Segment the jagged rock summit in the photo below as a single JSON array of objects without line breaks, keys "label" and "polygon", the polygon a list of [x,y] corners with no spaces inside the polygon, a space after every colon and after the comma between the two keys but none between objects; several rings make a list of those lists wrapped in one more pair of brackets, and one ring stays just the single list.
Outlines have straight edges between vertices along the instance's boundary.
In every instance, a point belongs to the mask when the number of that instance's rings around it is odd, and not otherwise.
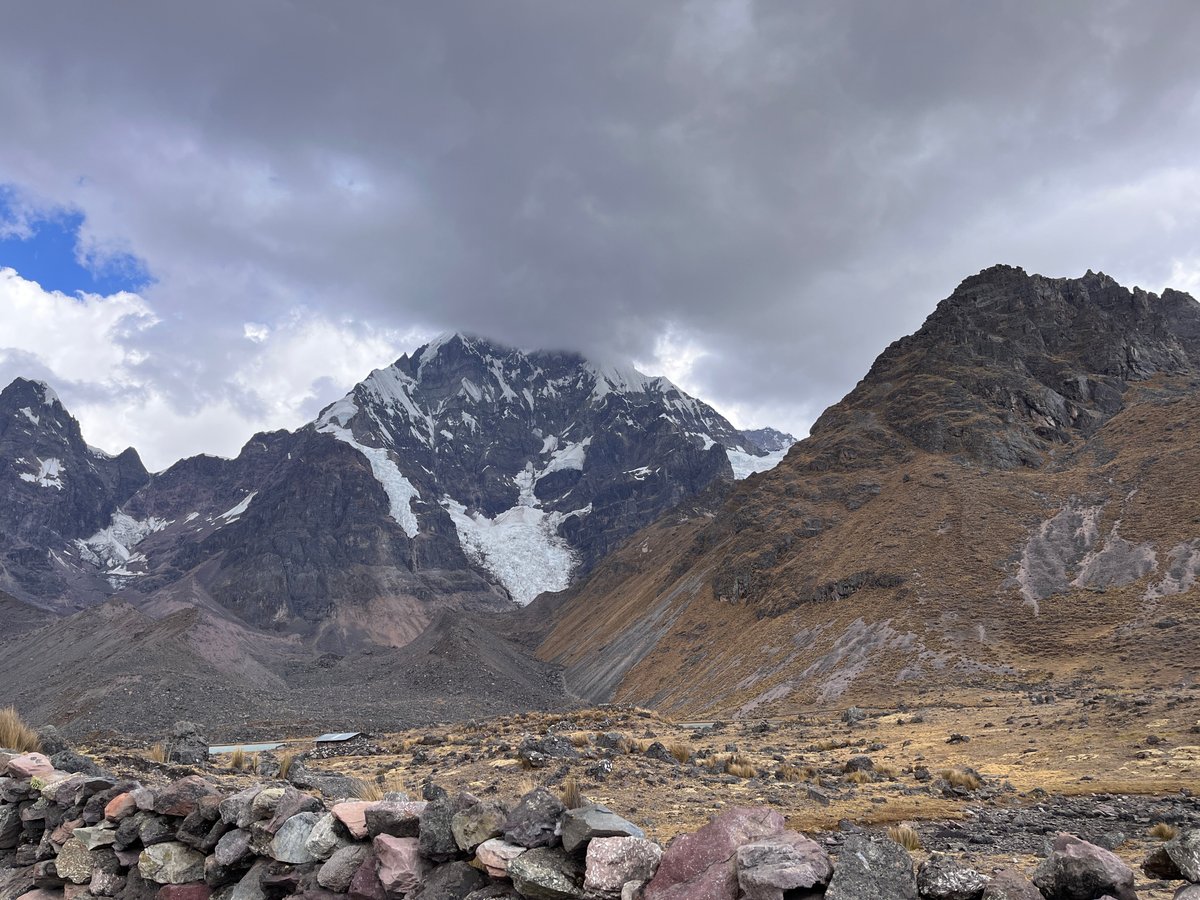
[{"label": "jagged rock summit", "polygon": [[1101,273],[1065,280],[998,265],[964,281],[913,334],[888,346],[856,388],[824,414],[777,468],[740,485],[722,506],[652,525],[599,565],[588,581],[557,600],[543,598],[531,615],[556,622],[538,652],[565,667],[571,689],[593,700],[628,700],[699,719],[719,715],[768,715],[808,704],[878,705],[941,690],[964,693],[1091,678],[1120,684],[1189,676],[1178,649],[1200,638],[1194,586],[1200,571],[1200,534],[1193,485],[1200,454],[1200,304],[1181,292],[1128,290]]}]

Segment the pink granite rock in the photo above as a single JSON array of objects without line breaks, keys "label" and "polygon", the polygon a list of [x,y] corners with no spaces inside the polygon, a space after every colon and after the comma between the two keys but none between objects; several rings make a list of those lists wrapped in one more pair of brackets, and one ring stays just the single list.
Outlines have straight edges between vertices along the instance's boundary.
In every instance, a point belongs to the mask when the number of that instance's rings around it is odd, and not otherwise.
[{"label": "pink granite rock", "polygon": [[367,837],[367,827],[365,818],[367,809],[375,804],[370,801],[344,801],[333,806],[331,811],[336,818],[343,823],[353,837],[360,840]]},{"label": "pink granite rock", "polygon": [[10,776],[18,778],[31,778],[36,777],[45,778],[54,774],[55,770],[49,759],[41,753],[33,752],[14,757],[8,761],[7,771]]},{"label": "pink granite rock", "polygon": [[784,831],[784,820],[779,813],[769,809],[735,807],[723,812],[698,831],[675,839],[664,853],[656,875],[645,888],[644,900],[737,900],[738,884],[734,857],[739,846],[780,834]]},{"label": "pink granite rock", "polygon": [[476,858],[485,868],[490,876],[497,878],[506,878],[509,863],[526,851],[525,847],[507,842],[498,838],[483,841],[476,849]]},{"label": "pink granite rock", "polygon": [[389,894],[402,894],[410,892],[417,888],[430,867],[430,863],[419,854],[419,838],[399,838],[388,835],[378,835],[373,842],[373,848],[378,859],[378,874],[380,882]]}]

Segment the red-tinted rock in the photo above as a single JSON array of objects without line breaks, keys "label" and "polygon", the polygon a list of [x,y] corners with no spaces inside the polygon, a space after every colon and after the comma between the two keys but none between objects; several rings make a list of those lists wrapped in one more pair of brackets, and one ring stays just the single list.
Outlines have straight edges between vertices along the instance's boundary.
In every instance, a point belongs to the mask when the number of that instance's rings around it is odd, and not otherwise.
[{"label": "red-tinted rock", "polygon": [[386,892],[377,874],[378,859],[373,849],[366,857],[356,872],[352,879],[347,893],[352,900],[386,900]]},{"label": "red-tinted rock", "polygon": [[137,811],[137,802],[131,793],[125,792],[114,797],[104,808],[104,817],[110,821],[117,822],[121,821]]},{"label": "red-tinted rock", "polygon": [[8,761],[7,771],[10,776],[28,779],[34,777],[45,778],[53,774],[55,770],[49,758],[40,753],[32,752],[14,757]]},{"label": "red-tinted rock", "polygon": [[392,894],[402,894],[415,890],[430,867],[430,863],[419,854],[419,838],[398,838],[387,835],[380,835],[373,840],[373,848],[378,859],[378,876],[385,890]]},{"label": "red-tinted rock", "polygon": [[365,817],[367,809],[374,805],[371,801],[347,801],[334,805],[331,811],[336,818],[343,823],[353,837],[360,840],[367,837],[368,831]]},{"label": "red-tinted rock", "polygon": [[209,900],[212,892],[210,887],[203,882],[193,882],[193,883],[174,885],[166,885],[159,889],[156,900]]},{"label": "red-tinted rock", "polygon": [[673,841],[664,854],[656,875],[645,888],[645,900],[736,900],[738,892],[735,855],[739,846],[779,834],[784,831],[784,820],[778,812],[764,808],[735,808],[723,812],[694,834],[684,835]]},{"label": "red-tinted rock", "polygon": [[179,780],[155,792],[152,809],[158,814],[185,817],[194,811],[202,798],[219,795],[217,789],[203,778],[192,775]]}]

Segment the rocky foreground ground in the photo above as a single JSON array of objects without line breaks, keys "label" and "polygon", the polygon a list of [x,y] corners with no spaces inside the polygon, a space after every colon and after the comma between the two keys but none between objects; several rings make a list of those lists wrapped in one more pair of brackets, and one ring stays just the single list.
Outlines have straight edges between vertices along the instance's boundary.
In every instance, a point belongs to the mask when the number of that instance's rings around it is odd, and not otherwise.
[{"label": "rocky foreground ground", "polygon": [[[1028,881],[1055,854],[1084,857],[1130,873],[1131,882],[1109,885],[1111,897],[1172,898],[1182,884],[1162,855],[1166,846],[1189,846],[1200,823],[1200,699],[1190,689],[1141,693],[1062,688],[1058,691],[974,698],[970,706],[932,700],[920,708],[893,710],[850,709],[774,721],[671,723],[646,710],[608,706],[562,714],[531,714],[374,735],[327,747],[296,738],[274,753],[245,754],[239,768],[231,755],[208,756],[197,734],[185,728],[160,747],[170,762],[155,762],[144,744],[97,741],[53,758],[61,769],[92,761],[115,779],[156,790],[193,775],[223,794],[268,788],[320,797],[320,818],[344,797],[410,797],[432,802],[502,807],[506,817],[534,792],[578,808],[599,804],[669,855],[685,835],[700,833],[714,817],[723,822],[745,810],[786,834],[804,834],[838,868],[847,860],[908,845],[898,869],[968,868],[986,880],[1005,870]],[[1100,897],[1104,893],[997,893],[988,896]],[[271,897],[299,889],[298,883],[266,890]],[[586,879],[586,851],[572,855]],[[887,891],[840,896],[904,897]],[[1057,839],[1060,832],[1074,835],[1088,846]],[[979,896],[979,892],[941,895],[925,890],[924,896]],[[728,896],[682,892],[669,897]],[[242,892],[233,900],[262,899]]]}]

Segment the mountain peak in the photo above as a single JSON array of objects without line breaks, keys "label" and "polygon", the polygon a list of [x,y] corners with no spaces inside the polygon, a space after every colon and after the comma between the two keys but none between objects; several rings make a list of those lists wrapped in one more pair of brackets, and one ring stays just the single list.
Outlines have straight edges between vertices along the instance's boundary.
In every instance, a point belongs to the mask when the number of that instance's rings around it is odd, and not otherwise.
[{"label": "mountain peak", "polygon": [[6,387],[0,393],[0,405],[6,406],[14,404],[27,405],[31,404],[36,407],[50,407],[56,405],[65,411],[60,399],[55,391],[44,381],[17,377]]}]

